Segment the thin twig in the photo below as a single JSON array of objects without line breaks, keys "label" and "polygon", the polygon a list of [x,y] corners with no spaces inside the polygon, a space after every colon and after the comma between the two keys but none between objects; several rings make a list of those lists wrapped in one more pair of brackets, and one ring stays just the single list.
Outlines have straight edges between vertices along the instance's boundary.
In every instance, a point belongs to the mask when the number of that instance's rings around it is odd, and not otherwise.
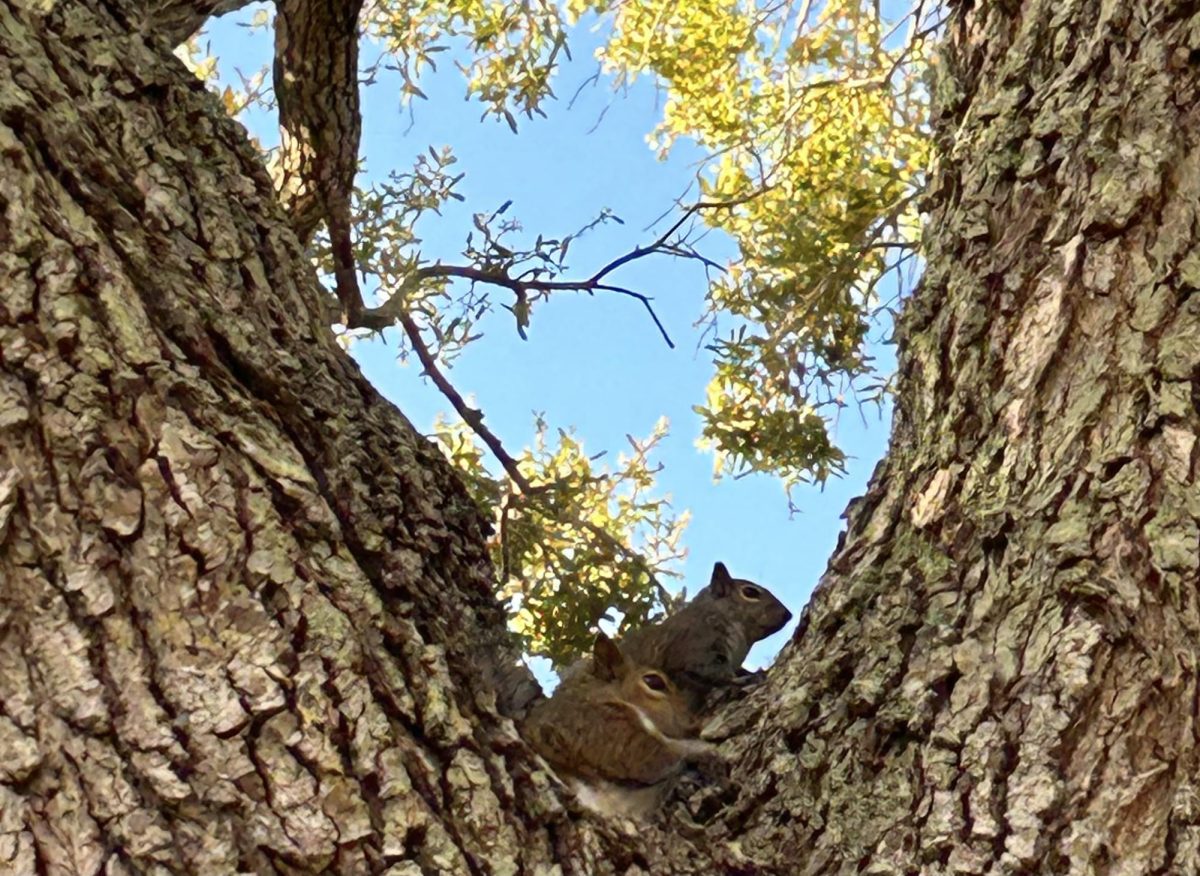
[{"label": "thin twig", "polygon": [[567,111],[573,110],[574,105],[586,87],[590,84],[594,85],[598,83],[600,75],[602,69],[601,65],[597,64],[597,71],[585,79],[580,84],[567,104]]},{"label": "thin twig", "polygon": [[[753,194],[727,201],[701,201],[687,207],[676,221],[651,244],[637,247],[607,263],[588,278],[579,280],[543,280],[510,276],[504,268],[489,269],[470,266],[436,264],[418,268],[412,275],[412,279],[418,281],[434,279],[456,278],[507,288],[520,299],[530,293],[548,293],[568,291],[583,292],[609,291],[635,298],[642,302],[668,346],[674,348],[674,344],[651,304],[648,296],[623,287],[602,282],[606,277],[621,267],[650,255],[661,254],[699,261],[707,267],[720,267],[682,242],[673,244],[670,240],[692,217],[705,210],[730,209],[758,195],[757,191]],[[343,301],[343,310],[351,315],[347,328],[365,328],[381,331],[398,321],[406,311],[408,303],[402,295],[393,295],[387,302],[375,308],[349,307]]]},{"label": "thin twig", "polygon": [[507,453],[499,439],[483,422],[483,412],[468,405],[461,395],[440,370],[429,349],[421,337],[419,328],[409,314],[401,312],[397,317],[409,340],[412,347],[423,367],[425,373],[451,404],[459,416],[484,442],[512,480],[527,495],[534,490],[520,470],[516,460]]},{"label": "thin twig", "polygon": [[648,297],[640,293],[621,287],[603,284],[594,286],[595,290],[608,291],[625,295],[640,300],[655,324],[668,347],[674,350],[674,344],[653,308]]},{"label": "thin twig", "polygon": [[[449,401],[459,415],[487,446],[523,496],[535,501],[550,488],[550,484],[534,486],[522,473],[517,462],[505,449],[499,438],[483,422],[482,412],[468,405],[461,395],[440,370],[432,354],[420,334],[419,328],[409,314],[401,313],[398,319],[426,374]],[[590,521],[571,513],[567,521],[588,531],[617,552],[627,557],[643,570],[662,599],[669,596],[642,555],[625,545],[610,533]],[[567,509],[541,509],[547,516],[561,516]],[[506,503],[504,510],[506,517],[508,508]],[[502,553],[508,549],[502,545]]]}]

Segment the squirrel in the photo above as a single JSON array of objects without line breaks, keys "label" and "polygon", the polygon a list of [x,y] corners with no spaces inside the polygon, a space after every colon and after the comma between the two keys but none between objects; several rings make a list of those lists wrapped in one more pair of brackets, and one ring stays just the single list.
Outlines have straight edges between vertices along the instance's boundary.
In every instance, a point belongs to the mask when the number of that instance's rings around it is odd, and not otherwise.
[{"label": "squirrel", "polygon": [[595,639],[591,666],[533,707],[522,728],[522,735],[570,786],[582,805],[602,813],[642,817],[657,809],[669,787],[670,781],[688,760],[711,756],[712,746],[694,738],[699,727],[682,696],[665,672],[636,664],[602,632]]},{"label": "squirrel", "polygon": [[749,580],[733,578],[723,563],[716,562],[710,583],[682,608],[659,623],[632,630],[620,643],[629,660],[664,671],[678,687],[693,715],[703,712],[709,692],[719,687],[746,682],[756,677],[741,666],[754,643],[780,630],[792,618],[792,613],[769,591]]}]

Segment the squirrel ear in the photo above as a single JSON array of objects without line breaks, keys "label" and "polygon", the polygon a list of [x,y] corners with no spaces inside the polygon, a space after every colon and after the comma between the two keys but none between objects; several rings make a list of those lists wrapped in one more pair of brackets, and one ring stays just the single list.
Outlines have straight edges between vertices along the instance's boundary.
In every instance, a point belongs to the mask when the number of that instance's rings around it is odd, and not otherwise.
[{"label": "squirrel ear", "polygon": [[603,632],[599,632],[596,637],[593,650],[593,657],[596,675],[605,680],[614,680],[620,677],[624,666],[625,658],[615,643]]},{"label": "squirrel ear", "polygon": [[732,592],[733,586],[733,579],[725,566],[722,562],[715,562],[711,580],[709,585],[712,590],[714,595],[718,597],[723,597]]}]

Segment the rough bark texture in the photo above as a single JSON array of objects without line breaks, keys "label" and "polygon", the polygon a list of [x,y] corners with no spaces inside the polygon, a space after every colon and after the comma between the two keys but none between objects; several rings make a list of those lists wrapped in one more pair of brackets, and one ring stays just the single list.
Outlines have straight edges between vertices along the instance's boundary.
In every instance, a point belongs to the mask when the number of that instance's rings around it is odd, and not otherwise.
[{"label": "rough bark texture", "polygon": [[144,32],[161,39],[169,45],[174,46],[182,43],[198,31],[210,17],[225,15],[249,5],[252,0],[151,0],[151,2],[143,2],[137,10],[141,17],[141,26]]},{"label": "rough bark texture", "polygon": [[937,84],[939,164],[932,176],[926,275],[902,322],[898,405],[890,453],[849,515],[849,530],[795,638],[779,659],[767,705],[728,722],[745,733],[741,815],[725,818],[744,846],[793,857],[794,873],[1185,874],[1200,872],[1200,790],[1198,783],[1200,487],[1196,469],[1200,359],[1200,90],[1200,20],[1195,3],[1029,0],[1023,3],[983,3],[956,9]]},{"label": "rough bark texture", "polygon": [[849,531],[800,628],[767,685],[721,715],[734,775],[728,788],[692,798],[690,820],[673,808],[664,829],[602,824],[564,809],[552,782],[497,711],[488,670],[510,659],[475,511],[439,456],[367,383],[332,339],[303,254],[256,156],[210,95],[114,0],[56,5],[0,0],[0,809],[0,865],[18,873],[248,872],[551,873],[1194,873],[1200,871],[1200,795],[1197,791],[1200,493],[1195,477],[1200,331],[1200,105],[1197,100],[1200,23],[1194,3],[1032,0],[957,8],[938,83],[940,166],[933,175],[927,280],[903,317],[899,404],[891,453],[849,515]]},{"label": "rough bark texture", "polygon": [[348,215],[358,159],[361,124],[358,76],[358,19],[363,0],[280,0],[275,19],[275,53],[274,76],[282,137],[280,161],[283,175],[279,194],[300,240],[306,244],[318,225],[335,206]]},{"label": "rough bark texture", "polygon": [[274,88],[278,103],[281,136],[280,153],[280,199],[289,214],[290,223],[301,243],[307,245],[322,219],[329,233],[337,295],[342,309],[341,322],[356,327],[364,307],[357,281],[351,229],[351,199],[358,162],[361,122],[358,74],[358,20],[363,0],[280,0],[276,2]]},{"label": "rough bark texture", "polygon": [[518,860],[550,860],[556,834],[523,826],[560,811],[508,723],[498,717],[478,665],[507,657],[477,512],[434,448],[374,392],[334,341],[311,289],[308,264],[244,135],[158,41],[145,41],[109,5],[61,4],[51,11],[5,2],[0,9],[0,577],[0,858],[15,872],[151,872],[156,864],[182,872],[375,871],[400,860],[396,873],[514,872]]}]

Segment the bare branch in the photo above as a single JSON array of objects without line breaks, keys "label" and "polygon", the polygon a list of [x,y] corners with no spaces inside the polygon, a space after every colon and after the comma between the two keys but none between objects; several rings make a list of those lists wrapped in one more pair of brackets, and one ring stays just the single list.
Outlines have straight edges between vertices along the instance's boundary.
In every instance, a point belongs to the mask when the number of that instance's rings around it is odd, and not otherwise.
[{"label": "bare branch", "polygon": [[511,479],[525,495],[535,490],[521,472],[515,459],[507,453],[499,439],[483,422],[483,415],[481,411],[468,405],[461,395],[440,370],[433,356],[420,334],[419,328],[410,315],[401,311],[396,318],[402,327],[426,374],[451,404],[459,416],[483,441]]},{"label": "bare branch", "polygon": [[655,324],[668,347],[674,349],[674,344],[653,308],[648,297],[640,293],[621,287],[603,284],[598,284],[592,288],[602,291],[609,291],[635,298],[640,300]]},{"label": "bare branch", "polygon": [[[518,463],[506,450],[499,438],[484,424],[482,411],[470,406],[442,372],[425,342],[415,321],[406,313],[400,313],[397,318],[422,366],[424,372],[451,404],[459,416],[486,445],[524,498],[534,501],[543,514],[561,519],[587,531],[610,548],[630,560],[644,572],[664,602],[671,597],[651,570],[649,564],[641,554],[625,545],[604,529],[563,507],[546,508],[536,501],[551,488],[551,484],[533,486],[520,470]],[[507,497],[502,507],[502,523],[506,524],[510,505]],[[507,547],[502,543],[502,555],[507,563]]]},{"label": "bare branch", "polygon": [[[643,304],[667,345],[671,348],[675,346],[662,322],[654,310],[649,296],[624,287],[604,282],[605,278],[627,264],[654,254],[662,254],[699,261],[707,268],[723,269],[714,262],[704,257],[685,241],[672,242],[672,238],[687,222],[701,211],[715,209],[730,209],[760,193],[756,192],[743,198],[719,202],[699,202],[686,208],[678,219],[651,244],[637,247],[609,262],[586,279],[574,280],[543,280],[529,276],[529,270],[515,277],[508,273],[512,264],[489,268],[436,264],[423,267],[413,272],[412,279],[418,281],[434,279],[459,278],[509,289],[521,303],[527,302],[530,294],[546,294],[568,291],[593,293],[598,292],[612,292],[637,299]],[[409,307],[405,297],[397,294],[377,308],[363,308],[359,297],[357,313],[344,323],[349,328],[364,328],[381,331],[399,320]]]}]

